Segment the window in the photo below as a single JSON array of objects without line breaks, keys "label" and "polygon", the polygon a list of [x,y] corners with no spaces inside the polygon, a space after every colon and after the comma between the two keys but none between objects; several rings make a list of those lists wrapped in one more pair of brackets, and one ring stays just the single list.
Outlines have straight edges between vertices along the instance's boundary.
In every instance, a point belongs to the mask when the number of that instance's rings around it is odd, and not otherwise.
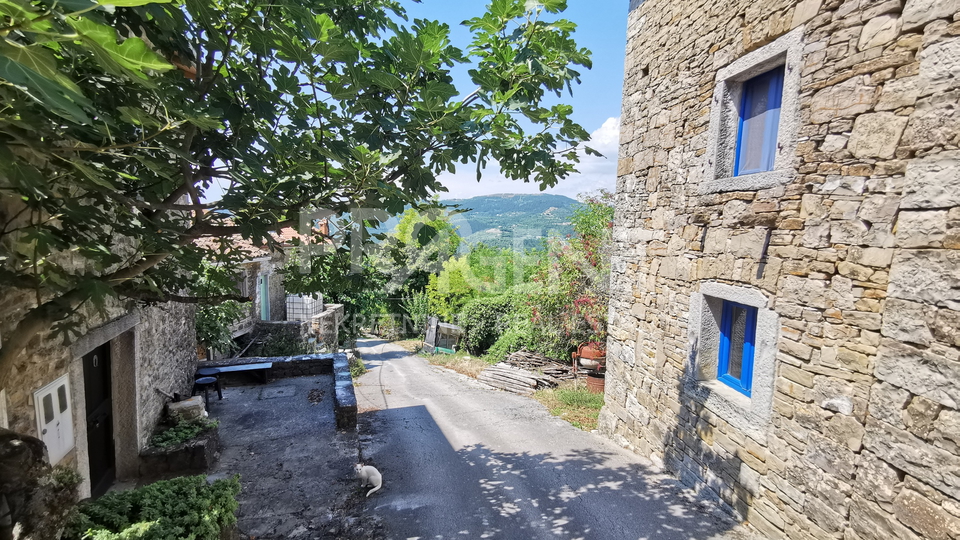
[{"label": "window", "polygon": [[771,300],[767,294],[757,288],[706,281],[700,283],[698,292],[692,293],[690,302],[688,363],[685,367],[683,379],[684,392],[699,402],[740,431],[761,441],[764,436],[771,417],[776,376],[777,349],[780,327],[778,313],[769,307]]},{"label": "window", "polygon": [[46,445],[48,450],[50,463],[55,464],[65,457],[74,446],[74,441],[72,411],[70,400],[68,377],[64,375],[52,383],[42,388],[34,393],[34,399],[36,404],[37,422],[39,437]]},{"label": "window", "polygon": [[757,308],[729,301],[723,301],[718,362],[718,379],[738,391],[748,396],[751,394],[756,330]]},{"label": "window", "polygon": [[740,110],[734,176],[758,173],[773,170],[776,151],[783,83],[783,65],[744,82],[742,88],[742,100]]},{"label": "window", "polygon": [[803,30],[802,26],[720,68],[716,73],[714,91],[710,104],[710,119],[705,160],[698,187],[700,194],[767,189],[788,184],[795,178],[797,135],[800,123],[800,75],[803,68]]}]

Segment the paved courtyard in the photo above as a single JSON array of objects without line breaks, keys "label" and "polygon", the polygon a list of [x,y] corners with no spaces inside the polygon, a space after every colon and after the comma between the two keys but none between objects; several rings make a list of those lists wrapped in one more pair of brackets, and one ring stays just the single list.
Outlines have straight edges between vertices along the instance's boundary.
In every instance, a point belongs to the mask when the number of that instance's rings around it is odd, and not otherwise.
[{"label": "paved courtyard", "polygon": [[210,417],[220,420],[221,457],[213,476],[218,477],[240,474],[242,487],[238,517],[240,539],[376,538],[376,526],[358,519],[360,497],[353,471],[357,458],[357,434],[336,432],[333,405],[334,378],[330,374],[272,380],[266,384],[257,384],[245,379],[239,384],[228,379],[222,402],[212,396]]}]

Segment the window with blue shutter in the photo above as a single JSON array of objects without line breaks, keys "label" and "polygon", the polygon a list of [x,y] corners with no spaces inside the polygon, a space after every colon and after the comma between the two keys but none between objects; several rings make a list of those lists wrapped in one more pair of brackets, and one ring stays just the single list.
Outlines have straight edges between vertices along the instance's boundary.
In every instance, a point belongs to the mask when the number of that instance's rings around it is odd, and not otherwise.
[{"label": "window with blue shutter", "polygon": [[784,67],[780,66],[744,82],[742,86],[742,100],[740,109],[734,175],[737,176],[773,170],[775,157],[783,87]]},{"label": "window with blue shutter", "polygon": [[721,333],[718,363],[718,380],[724,383],[747,396],[751,395],[754,358],[754,347],[756,331],[757,308],[725,300],[723,304],[720,329]]}]

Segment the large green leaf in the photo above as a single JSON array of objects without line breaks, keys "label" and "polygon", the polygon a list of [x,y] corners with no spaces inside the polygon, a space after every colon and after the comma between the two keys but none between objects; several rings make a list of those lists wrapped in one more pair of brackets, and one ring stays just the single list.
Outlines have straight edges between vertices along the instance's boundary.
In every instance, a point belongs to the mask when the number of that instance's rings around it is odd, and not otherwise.
[{"label": "large green leaf", "polygon": [[0,40],[0,55],[6,56],[12,60],[45,77],[54,80],[75,93],[82,95],[80,88],[72,81],[63,74],[57,70],[56,59],[51,51],[38,45],[24,46],[11,42]]},{"label": "large green leaf", "polygon": [[147,77],[143,70],[164,71],[173,69],[173,65],[150,49],[143,40],[137,37],[131,37],[118,44],[116,31],[112,28],[95,22],[87,18],[67,18],[68,22],[78,33],[85,44],[89,45],[99,60],[110,60],[104,64],[112,62],[145,81]]},{"label": "large green leaf", "polygon": [[0,56],[0,77],[18,87],[34,100],[59,116],[83,124],[90,124],[90,119],[81,107],[93,107],[86,98],[22,65],[4,56]]},{"label": "large green leaf", "polygon": [[172,0],[98,0],[99,5],[110,5],[120,7],[134,7],[157,3],[170,3]]}]

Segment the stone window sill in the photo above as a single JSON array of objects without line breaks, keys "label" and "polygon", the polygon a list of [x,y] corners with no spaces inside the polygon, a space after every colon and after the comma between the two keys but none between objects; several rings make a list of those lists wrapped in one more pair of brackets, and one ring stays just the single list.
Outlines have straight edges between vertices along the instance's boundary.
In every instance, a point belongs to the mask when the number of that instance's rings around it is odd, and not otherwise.
[{"label": "stone window sill", "polygon": [[772,188],[788,184],[794,179],[796,172],[792,169],[778,169],[746,175],[708,180],[701,183],[699,189],[700,194],[707,194],[736,191],[753,191]]}]

